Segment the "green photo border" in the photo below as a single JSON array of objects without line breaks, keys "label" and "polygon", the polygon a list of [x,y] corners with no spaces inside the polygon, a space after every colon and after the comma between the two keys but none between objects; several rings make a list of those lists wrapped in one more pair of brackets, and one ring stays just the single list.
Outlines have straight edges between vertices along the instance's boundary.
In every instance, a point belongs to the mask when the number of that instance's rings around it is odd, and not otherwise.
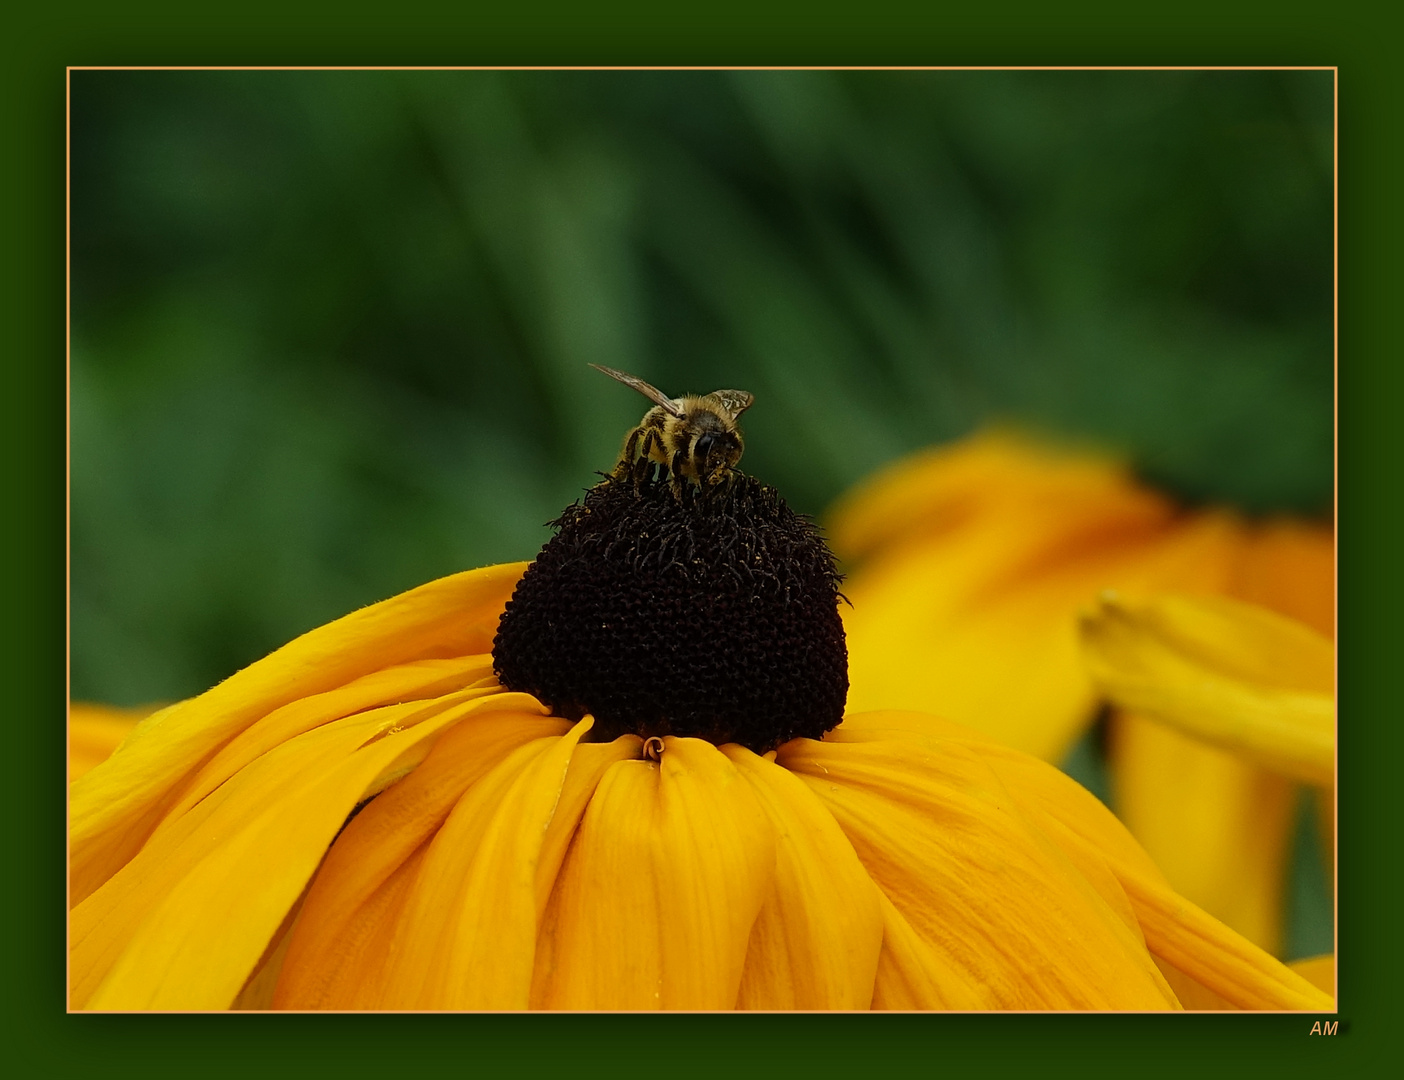
[{"label": "green photo border", "polygon": [[[1397,946],[1396,844],[1383,824],[1389,767],[1400,760],[1397,713],[1383,695],[1397,641],[1386,613],[1401,594],[1395,552],[1401,549],[1389,411],[1402,401],[1394,307],[1399,292],[1399,79],[1382,30],[1336,6],[1260,5],[1256,14],[1222,3],[1182,3],[1172,11],[1029,4],[932,9],[885,4],[611,9],[561,4],[496,9],[350,5],[305,12],[260,0],[231,9],[66,6],[34,16],[12,36],[2,77],[12,138],[5,140],[5,235],[18,242],[3,265],[9,341],[5,468],[11,509],[6,662],[19,705],[9,717],[7,805],[14,865],[4,895],[10,978],[5,980],[17,1075],[169,1076],[414,1075],[786,1076],[1102,1075],[1178,1076],[1221,1060],[1224,1072],[1316,1076],[1360,1065],[1385,1047]],[[787,1015],[727,1016],[114,1016],[65,1014],[64,942],[63,717],[66,694],[65,68],[70,65],[377,65],[382,64],[955,65],[1059,64],[1339,65],[1341,356],[1339,371],[1340,700],[1347,734],[1340,741],[1339,1015],[1338,1035],[1314,1038],[1307,1016]]]}]

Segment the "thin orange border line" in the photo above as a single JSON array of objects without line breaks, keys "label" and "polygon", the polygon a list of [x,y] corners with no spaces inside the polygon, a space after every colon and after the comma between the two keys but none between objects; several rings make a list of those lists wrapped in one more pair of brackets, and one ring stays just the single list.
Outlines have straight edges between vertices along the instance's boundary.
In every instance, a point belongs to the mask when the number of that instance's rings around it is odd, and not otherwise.
[{"label": "thin orange border line", "polygon": [[1334,65],[955,65],[621,65],[227,65],[72,65],[66,71],[627,71],[1295,71],[1339,71]]},{"label": "thin orange border line", "polygon": [[[313,66],[285,65],[72,65],[65,67],[63,115],[63,335],[65,374],[63,486],[65,537],[63,569],[65,588],[65,711],[69,714],[73,695],[73,72],[1331,72],[1331,207],[1332,433],[1331,519],[1335,526],[1335,622],[1337,634],[1335,734],[1337,746],[1331,804],[1335,846],[1332,861],[1331,950],[1335,1013],[1341,1013],[1341,858],[1339,800],[1341,785],[1339,658],[1339,622],[1341,618],[1341,545],[1338,538],[1341,515],[1341,70],[1338,65],[856,65],[769,66],[765,65],[361,65]],[[69,764],[72,730],[65,722],[65,901],[72,907],[70,852]],[[72,981],[66,922],[63,967],[66,1000]],[[1085,1015],[1080,1011],[1056,1011],[1065,1015]],[[1197,1010],[1220,1014],[1227,1010]]]},{"label": "thin orange border line", "polygon": [[1341,1011],[1340,993],[1339,944],[1340,923],[1339,914],[1340,891],[1339,886],[1339,798],[1340,704],[1339,673],[1340,669],[1339,584],[1340,557],[1339,476],[1340,461],[1339,438],[1339,285],[1339,68],[1333,68],[1333,413],[1333,510],[1335,578],[1336,582],[1334,624],[1336,632],[1335,671],[1336,706],[1335,713],[1336,742],[1334,782],[1331,797],[1333,816],[1333,966],[1336,1013]]},{"label": "thin orange border line", "polygon": [[[72,250],[71,205],[71,68],[65,72],[65,398],[65,699],[66,712],[65,733],[65,889],[66,911],[71,911],[71,808],[70,799],[72,746],[71,741],[71,442],[71,272]],[[71,942],[67,940],[70,920],[66,919],[65,976],[64,992],[66,1008],[71,1012]]]}]

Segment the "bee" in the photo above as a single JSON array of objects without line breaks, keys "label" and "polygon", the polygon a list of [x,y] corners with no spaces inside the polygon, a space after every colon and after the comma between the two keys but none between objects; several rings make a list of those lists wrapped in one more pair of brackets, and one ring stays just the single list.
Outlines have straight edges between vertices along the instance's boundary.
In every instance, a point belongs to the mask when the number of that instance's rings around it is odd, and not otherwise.
[{"label": "bee", "polygon": [[633,388],[655,404],[626,438],[612,476],[619,480],[632,478],[637,489],[655,463],[669,473],[674,494],[680,496],[682,481],[688,480],[702,487],[714,487],[727,479],[741,458],[744,446],[738,420],[741,414],[753,404],[754,396],[746,391],[727,389],[670,399],[646,381],[617,370],[595,364],[589,366]]}]

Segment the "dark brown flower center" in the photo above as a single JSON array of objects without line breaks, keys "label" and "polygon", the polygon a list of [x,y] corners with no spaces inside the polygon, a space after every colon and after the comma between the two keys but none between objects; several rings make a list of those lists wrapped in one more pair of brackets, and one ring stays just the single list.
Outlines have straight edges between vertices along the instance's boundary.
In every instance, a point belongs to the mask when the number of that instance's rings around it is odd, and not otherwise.
[{"label": "dark brown flower center", "polygon": [[848,687],[846,641],[837,608],[839,579],[832,556],[813,524],[791,511],[775,491],[740,473],[712,491],[684,483],[679,499],[666,482],[648,480],[636,490],[632,483],[605,480],[552,524],[557,530],[521,579],[502,617],[494,645],[494,667],[504,687],[531,693],[559,715],[574,719],[589,713],[596,717],[592,737],[606,742],[623,734],[696,736],[718,744],[735,741],[761,753],[799,735],[818,738],[841,721]]}]

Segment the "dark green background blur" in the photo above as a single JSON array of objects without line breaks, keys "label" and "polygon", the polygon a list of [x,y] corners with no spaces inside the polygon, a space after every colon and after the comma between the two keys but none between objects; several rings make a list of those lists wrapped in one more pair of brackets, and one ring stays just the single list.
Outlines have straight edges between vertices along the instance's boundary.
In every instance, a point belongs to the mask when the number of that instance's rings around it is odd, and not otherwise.
[{"label": "dark green background blur", "polygon": [[72,75],[72,695],[127,705],[196,693],[307,628],[428,579],[482,563],[532,558],[550,520],[606,468],[646,402],[586,367],[588,360],[638,373],[672,394],[734,386],[754,391],[744,466],[812,514],[873,469],[903,453],[1007,416],[1127,449],[1145,473],[1189,499],[1227,500],[1254,510],[1328,511],[1332,476],[1332,73],[1320,72],[78,72]]}]

